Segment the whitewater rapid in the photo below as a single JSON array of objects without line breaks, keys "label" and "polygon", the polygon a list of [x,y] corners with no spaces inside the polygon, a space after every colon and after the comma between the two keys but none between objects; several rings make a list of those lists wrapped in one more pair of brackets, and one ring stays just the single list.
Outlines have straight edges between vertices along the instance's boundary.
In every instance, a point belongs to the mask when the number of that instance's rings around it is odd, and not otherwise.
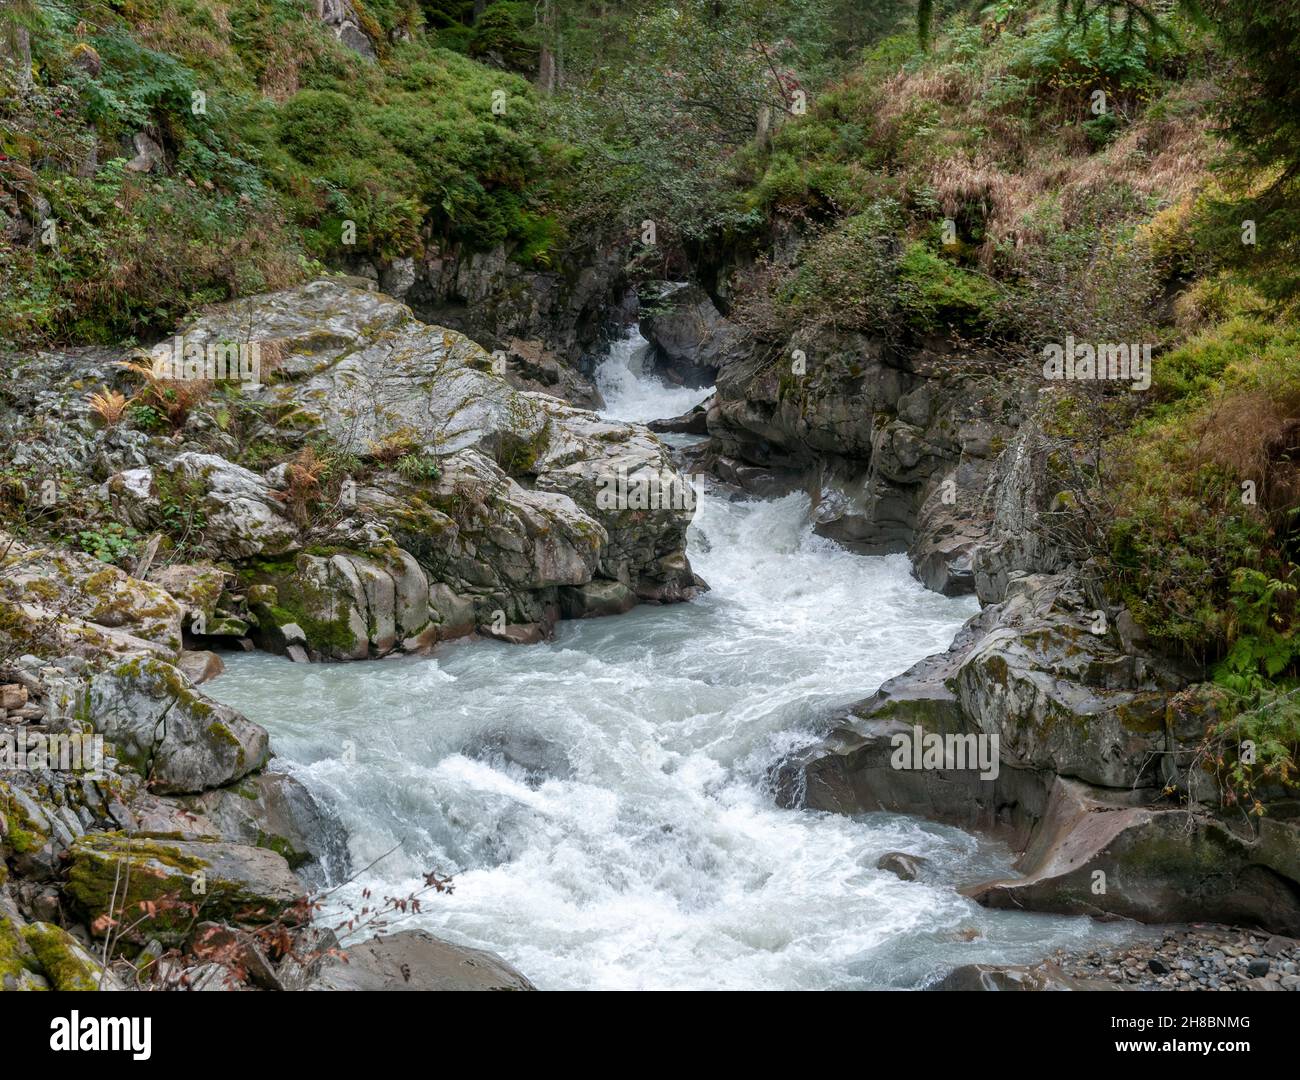
[{"label": "whitewater rapid", "polygon": [[[418,890],[427,871],[455,875],[454,893],[427,898],[420,915],[394,922],[500,953],[543,988],[913,988],[961,963],[1034,962],[1052,949],[1121,940],[1129,931],[1080,919],[988,911],[962,898],[952,886],[1010,873],[1009,853],[959,830],[887,813],[848,817],[776,808],[765,778],[773,762],[822,733],[836,708],[869,695],[881,681],[949,643],[976,603],[929,593],[913,579],[904,556],[861,557],[811,534],[804,495],[773,501],[734,501],[706,492],[689,536],[689,558],[712,590],[690,604],[640,608],[620,617],[561,623],[555,642],[525,647],[482,641],[446,644],[431,658],[400,658],[368,663],[299,665],[265,654],[233,654],[226,674],[204,688],[268,727],[281,762],[343,818],[356,868],[395,850],[331,899],[340,906]],[[709,393],[663,386],[645,368],[645,345],[635,333],[612,349],[597,378],[611,417],[636,421],[680,414]],[[874,867],[880,855],[899,849],[932,860],[935,884],[908,883]]]}]

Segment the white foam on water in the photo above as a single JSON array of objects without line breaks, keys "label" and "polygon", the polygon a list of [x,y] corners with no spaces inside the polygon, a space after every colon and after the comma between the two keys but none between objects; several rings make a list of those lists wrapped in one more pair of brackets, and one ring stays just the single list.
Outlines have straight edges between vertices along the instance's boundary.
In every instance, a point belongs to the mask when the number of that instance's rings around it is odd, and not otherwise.
[{"label": "white foam on water", "polygon": [[606,402],[603,414],[613,419],[643,423],[655,419],[672,418],[683,414],[712,395],[712,388],[688,388],[671,384],[651,370],[651,345],[633,325],[624,336],[611,345],[606,359],[597,370],[595,382]]},{"label": "white foam on water", "polygon": [[[733,502],[706,492],[689,535],[689,556],[712,590],[691,604],[640,608],[620,617],[561,623],[556,641],[524,648],[483,641],[442,646],[436,657],[302,666],[268,655],[236,654],[209,690],[268,727],[280,759],[342,815],[357,868],[398,847],[336,898],[359,909],[363,887],[379,898],[417,891],[426,872],[455,873],[454,893],[425,898],[421,915],[392,923],[393,929],[415,926],[504,955],[543,988],[912,988],[960,963],[1033,962],[1054,948],[1121,940],[1132,930],[1078,919],[988,911],[960,897],[952,885],[1010,873],[1009,853],[957,830],[898,815],[842,816],[777,808],[768,787],[768,770],[782,755],[813,740],[834,713],[922,657],[945,648],[976,602],[928,593],[913,579],[904,556],[857,557],[810,532],[806,497]],[[634,366],[643,347],[635,335],[613,348],[598,377],[611,416],[638,421],[682,412],[709,393],[666,387]],[[906,883],[874,867],[881,854],[900,849],[932,860],[937,884]]]}]

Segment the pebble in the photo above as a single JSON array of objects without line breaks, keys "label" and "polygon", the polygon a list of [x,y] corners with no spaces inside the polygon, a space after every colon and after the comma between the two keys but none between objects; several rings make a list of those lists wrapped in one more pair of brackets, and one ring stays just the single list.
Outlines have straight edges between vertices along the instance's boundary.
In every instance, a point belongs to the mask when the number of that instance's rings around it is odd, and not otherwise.
[{"label": "pebble", "polygon": [[1162,939],[1106,950],[1095,950],[1074,954],[1059,951],[1053,959],[1064,973],[1075,978],[1108,981],[1143,990],[1218,991],[1300,991],[1300,939],[1237,928],[1199,924],[1188,929],[1168,932]]}]

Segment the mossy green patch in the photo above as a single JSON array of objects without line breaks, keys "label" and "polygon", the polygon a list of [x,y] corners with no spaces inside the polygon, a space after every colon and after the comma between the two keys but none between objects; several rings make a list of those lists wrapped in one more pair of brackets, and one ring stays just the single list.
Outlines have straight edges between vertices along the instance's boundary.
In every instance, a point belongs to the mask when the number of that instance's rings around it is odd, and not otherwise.
[{"label": "mossy green patch", "polygon": [[39,974],[39,970],[29,949],[24,947],[24,940],[19,930],[7,916],[0,914],[0,983],[7,976],[18,976],[24,971]]},{"label": "mossy green patch", "polygon": [[23,938],[34,954],[44,974],[56,991],[94,991],[99,989],[100,966],[87,957],[74,938],[61,928],[47,923],[35,923],[24,928]]}]

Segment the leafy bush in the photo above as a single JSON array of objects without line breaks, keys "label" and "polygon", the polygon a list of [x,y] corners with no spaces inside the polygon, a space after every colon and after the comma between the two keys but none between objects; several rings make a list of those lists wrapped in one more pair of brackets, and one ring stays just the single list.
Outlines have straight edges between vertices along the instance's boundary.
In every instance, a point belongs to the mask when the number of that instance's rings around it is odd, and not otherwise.
[{"label": "leafy bush", "polygon": [[993,282],[978,273],[961,268],[933,253],[919,243],[912,243],[899,261],[899,295],[909,323],[923,333],[949,329],[965,334],[974,334],[986,329],[996,316],[1001,292]]},{"label": "leafy bush", "polygon": [[1113,186],[1067,212],[1060,199],[1048,198],[1023,226],[1033,239],[1018,249],[1000,248],[998,262],[1002,275],[1016,286],[1004,294],[1001,317],[1012,336],[1034,347],[1048,341],[1060,341],[1069,332],[1079,341],[1158,342],[1154,314],[1163,288],[1161,268],[1145,238],[1139,234],[1135,224],[1147,203],[1122,186]]},{"label": "leafy bush", "polygon": [[898,217],[896,204],[883,203],[824,232],[807,246],[796,272],[778,290],[777,299],[790,318],[808,323],[823,322],[837,327],[890,336],[898,331],[898,244],[896,232]]},{"label": "leafy bush", "polygon": [[1060,23],[1053,18],[1040,19],[1018,42],[1007,63],[1007,70],[1029,80],[1031,87],[1044,92],[1061,91],[1090,93],[1099,89],[1113,95],[1135,95],[1147,89],[1153,82],[1152,66],[1177,45],[1172,39],[1115,33],[1102,12],[1096,12],[1081,22]]},{"label": "leafy bush", "polygon": [[102,562],[115,564],[126,558],[135,556],[140,534],[134,528],[115,522],[109,522],[95,528],[79,531],[75,540],[81,550],[93,555]]},{"label": "leafy bush", "polygon": [[[0,152],[10,159],[0,169],[0,207],[31,222],[47,200],[59,232],[57,247],[35,243],[17,227],[0,230],[0,335],[12,341],[118,341],[166,331],[197,305],[285,285],[317,270],[317,260],[418,254],[428,243],[479,250],[503,243],[525,264],[544,264],[566,230],[552,197],[570,151],[551,139],[529,83],[440,48],[419,32],[420,9],[408,0],[356,4],[363,25],[380,46],[381,62],[368,61],[341,44],[313,14],[310,0],[234,0],[219,13],[197,0],[136,0],[117,11],[75,2],[47,6],[32,39],[39,86],[19,96],[9,66],[0,65]],[[122,151],[141,132],[160,148],[161,163],[142,173],[126,170]],[[389,45],[389,30],[406,31],[411,40]],[[511,5],[497,5],[490,27]]]},{"label": "leafy bush", "polygon": [[1297,328],[1268,333],[1264,324],[1238,317],[1156,360],[1153,387],[1163,404],[1107,450],[1114,471],[1108,481],[1113,516],[1102,568],[1155,640],[1220,668],[1234,690],[1249,689],[1255,676],[1267,679],[1294,672],[1295,656],[1291,651],[1296,534],[1294,512],[1300,492],[1293,419],[1300,404],[1300,361],[1296,353]]},{"label": "leafy bush", "polygon": [[327,90],[302,90],[285,103],[278,116],[278,138],[285,149],[304,163],[316,163],[339,152],[347,153],[358,149],[353,131],[356,119],[354,107],[350,99],[338,92]]},{"label": "leafy bush", "polygon": [[1295,620],[1297,585],[1292,580],[1280,580],[1250,567],[1240,567],[1232,574],[1230,590],[1233,619],[1232,631],[1233,639],[1226,655],[1216,668],[1216,681],[1238,694],[1257,694],[1267,689],[1272,680],[1294,668],[1300,657],[1300,636],[1296,632]]},{"label": "leafy bush", "polygon": [[1297,688],[1266,685],[1252,693],[1229,695],[1223,717],[1215,724],[1206,747],[1214,757],[1213,764],[1225,788],[1225,804],[1245,806],[1253,815],[1262,816],[1267,812],[1264,799],[1280,791],[1292,795],[1300,779],[1300,702]]},{"label": "leafy bush", "polygon": [[411,453],[407,453],[398,459],[395,466],[398,473],[409,480],[431,482],[436,480],[441,473],[436,458],[430,455]]},{"label": "leafy bush", "polygon": [[531,5],[497,2],[487,9],[475,24],[468,38],[467,49],[469,56],[499,61],[512,71],[530,73],[536,69],[539,50],[537,35],[532,26],[533,16]]}]

